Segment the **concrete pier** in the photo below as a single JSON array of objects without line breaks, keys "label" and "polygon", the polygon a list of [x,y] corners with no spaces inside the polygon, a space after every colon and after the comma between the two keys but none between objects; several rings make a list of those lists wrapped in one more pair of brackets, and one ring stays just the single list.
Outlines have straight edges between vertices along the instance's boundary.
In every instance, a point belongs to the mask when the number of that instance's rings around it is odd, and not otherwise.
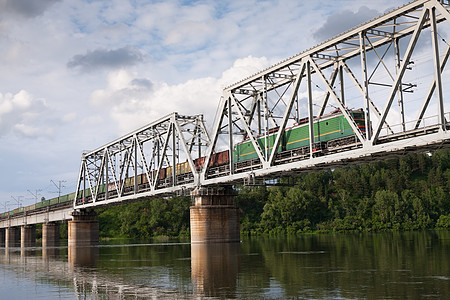
[{"label": "concrete pier", "polygon": [[98,244],[99,240],[99,222],[95,219],[96,215],[94,211],[74,211],[72,214],[72,221],[68,221],[68,247],[85,247],[94,246]]},{"label": "concrete pier", "polygon": [[59,245],[60,234],[59,229],[59,224],[55,222],[47,222],[49,223],[44,223],[42,226],[42,246],[43,248],[52,247],[58,247]]},{"label": "concrete pier", "polygon": [[22,248],[29,247],[34,247],[36,244],[36,226],[34,225],[25,225],[21,226],[21,234],[20,245]]},{"label": "concrete pier", "polygon": [[221,187],[217,188],[202,188],[194,190],[191,195],[195,205],[190,207],[190,221],[191,243],[217,243],[240,242],[240,234],[239,213],[238,209],[234,204],[234,199],[237,193],[230,187],[224,188]]},{"label": "concrete pier", "polygon": [[0,247],[4,247],[5,245],[5,228],[0,228]]},{"label": "concrete pier", "polygon": [[19,227],[9,227],[5,229],[5,246],[6,248],[11,247],[18,247],[20,246],[21,236],[21,232]]}]

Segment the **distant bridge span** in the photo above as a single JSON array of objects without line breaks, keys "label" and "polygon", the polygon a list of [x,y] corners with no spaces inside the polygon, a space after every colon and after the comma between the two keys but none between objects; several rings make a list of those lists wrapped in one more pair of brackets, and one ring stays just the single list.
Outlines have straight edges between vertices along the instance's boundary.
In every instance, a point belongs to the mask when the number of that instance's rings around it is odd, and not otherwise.
[{"label": "distant bridge span", "polygon": [[[142,199],[180,194],[197,188],[223,184],[254,183],[258,180],[393,157],[407,153],[432,151],[450,147],[450,130],[449,71],[446,66],[450,53],[450,44],[445,38],[450,35],[450,0],[419,0],[407,4],[333,38],[224,89],[219,105],[218,112],[212,132],[208,132],[201,115],[185,116],[173,113],[93,151],[83,154],[73,208],[77,210],[98,207]],[[336,121],[336,128],[324,132],[326,126]],[[304,136],[293,141],[293,136],[302,132]],[[344,135],[331,138],[337,132]]]}]

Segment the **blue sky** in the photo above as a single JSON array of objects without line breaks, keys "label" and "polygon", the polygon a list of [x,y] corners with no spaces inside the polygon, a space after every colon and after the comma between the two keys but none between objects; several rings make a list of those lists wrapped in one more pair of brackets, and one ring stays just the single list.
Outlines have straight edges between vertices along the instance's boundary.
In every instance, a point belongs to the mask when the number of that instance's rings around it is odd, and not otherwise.
[{"label": "blue sky", "polygon": [[212,125],[214,115],[223,87],[317,44],[345,30],[407,2],[400,0],[274,1],[215,1],[37,0],[0,0],[0,210],[6,201],[14,202],[11,197],[21,197],[24,206],[34,202],[30,191],[42,190],[38,195],[48,198],[56,196],[57,189],[50,181],[65,180],[63,193],[74,192],[82,151],[96,148],[124,134],[174,111],[184,114],[205,114],[208,127]]}]

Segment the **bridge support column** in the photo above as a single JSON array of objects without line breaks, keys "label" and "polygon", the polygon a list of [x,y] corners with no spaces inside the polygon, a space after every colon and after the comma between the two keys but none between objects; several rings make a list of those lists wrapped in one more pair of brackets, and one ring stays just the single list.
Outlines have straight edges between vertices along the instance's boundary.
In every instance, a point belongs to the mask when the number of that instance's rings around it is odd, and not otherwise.
[{"label": "bridge support column", "polygon": [[20,246],[20,235],[21,233],[18,227],[7,227],[5,231],[5,246],[6,248],[11,247],[16,247]]},{"label": "bridge support column", "polygon": [[193,191],[191,195],[194,201],[194,206],[190,206],[190,221],[191,243],[203,243],[240,242],[240,234],[239,213],[238,209],[234,204],[234,199],[237,193],[230,187],[226,188],[200,188]]},{"label": "bridge support column", "polygon": [[60,233],[59,232],[59,224],[54,222],[49,222],[42,225],[42,247],[44,248],[51,247],[55,247],[59,246]]},{"label": "bridge support column", "polygon": [[36,226],[34,225],[25,225],[21,226],[21,239],[20,246],[23,248],[28,247],[32,247],[36,245]]},{"label": "bridge support column", "polygon": [[0,247],[4,247],[5,245],[5,228],[0,228]]},{"label": "bridge support column", "polygon": [[72,214],[72,221],[68,221],[68,247],[85,247],[97,245],[99,241],[99,225],[97,220],[95,220],[96,214],[92,211],[74,211]]}]

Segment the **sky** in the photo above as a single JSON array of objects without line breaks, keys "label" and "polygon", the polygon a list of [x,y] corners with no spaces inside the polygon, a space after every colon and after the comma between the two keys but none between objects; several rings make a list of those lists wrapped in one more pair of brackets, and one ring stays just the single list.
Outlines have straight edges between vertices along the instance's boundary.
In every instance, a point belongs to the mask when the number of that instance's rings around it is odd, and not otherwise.
[{"label": "sky", "polygon": [[185,115],[204,114],[208,128],[213,126],[213,120],[223,88],[280,61],[306,50],[344,31],[408,2],[404,0],[344,0],[324,1],[308,0],[170,1],[120,0],[0,0],[0,211],[24,205],[35,203],[35,196],[50,198],[57,196],[60,180],[63,194],[75,192],[82,152],[95,149],[125,134],[175,111]]}]

